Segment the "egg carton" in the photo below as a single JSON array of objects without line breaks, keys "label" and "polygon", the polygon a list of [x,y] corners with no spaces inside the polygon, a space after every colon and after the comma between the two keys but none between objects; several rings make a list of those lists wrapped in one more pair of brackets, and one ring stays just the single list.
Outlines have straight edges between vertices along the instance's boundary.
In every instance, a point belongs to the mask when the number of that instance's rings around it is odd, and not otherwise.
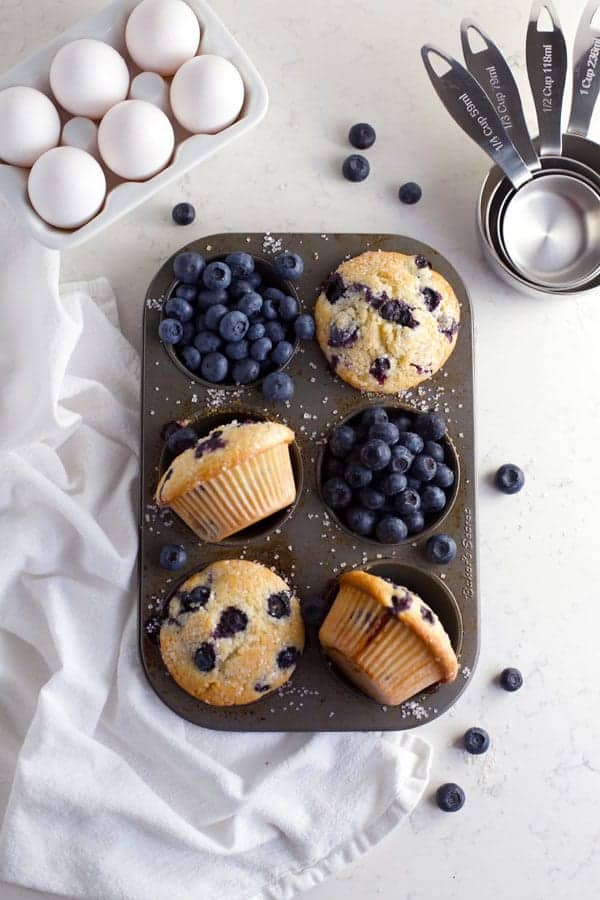
[{"label": "egg carton", "polygon": [[[268,94],[265,84],[248,56],[205,0],[185,0],[199,18],[202,32],[199,54],[213,53],[229,59],[241,74],[245,88],[245,101],[239,118],[234,124],[214,135],[205,134],[191,135],[185,131],[172,119],[175,135],[175,151],[170,165],[152,178],[143,182],[126,182],[105,169],[107,180],[107,196],[101,211],[86,225],[71,231],[57,229],[47,224],[36,214],[28,199],[27,184],[29,170],[0,163],[0,191],[35,238],[42,244],[52,249],[63,250],[73,247],[93,237],[146,200],[159,190],[258,124],[265,115],[268,105]],[[52,98],[49,82],[50,65],[57,51],[65,44],[80,38],[92,38],[104,41],[117,49],[127,60],[132,79],[141,71],[128,57],[125,44],[125,28],[128,16],[140,0],[116,0],[112,4],[93,16],[78,23],[0,77],[0,90],[14,85],[24,85],[36,88]],[[63,124],[71,117],[58,107]]]}]

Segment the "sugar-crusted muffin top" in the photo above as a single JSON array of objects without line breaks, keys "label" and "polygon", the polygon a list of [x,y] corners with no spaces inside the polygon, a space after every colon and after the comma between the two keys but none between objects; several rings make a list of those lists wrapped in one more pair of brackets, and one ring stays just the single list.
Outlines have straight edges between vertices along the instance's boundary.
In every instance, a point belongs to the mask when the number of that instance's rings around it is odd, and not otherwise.
[{"label": "sugar-crusted muffin top", "polygon": [[165,505],[204,481],[208,481],[223,471],[239,464],[242,460],[255,456],[280,444],[292,444],[295,438],[294,432],[285,425],[275,422],[249,422],[241,423],[234,421],[210,431],[208,435],[198,439],[197,443],[176,457],[163,475],[157,487],[155,498],[158,505]]},{"label": "sugar-crusted muffin top", "polygon": [[435,613],[420,596],[404,587],[395,584],[385,579],[360,570],[355,570],[343,574],[339,579],[340,583],[351,585],[369,595],[386,608],[417,635],[427,646],[440,668],[442,682],[451,682],[455,680],[458,670],[458,662],[446,631]]},{"label": "sugar-crusted muffin top", "polygon": [[221,560],[210,565],[184,582],[170,600],[168,614],[160,630],[160,647],[163,660],[174,679],[184,690],[207,703],[215,705],[239,705],[252,702],[287,682],[304,647],[304,629],[299,602],[283,578],[264,566],[246,560]]},{"label": "sugar-crusted muffin top", "polygon": [[343,379],[358,389],[388,393],[405,390],[432,376],[449,357],[456,343],[460,319],[460,305],[452,287],[431,265],[425,257],[385,251],[369,251],[342,263],[328,278],[316,303],[315,315],[320,346],[334,371]]}]

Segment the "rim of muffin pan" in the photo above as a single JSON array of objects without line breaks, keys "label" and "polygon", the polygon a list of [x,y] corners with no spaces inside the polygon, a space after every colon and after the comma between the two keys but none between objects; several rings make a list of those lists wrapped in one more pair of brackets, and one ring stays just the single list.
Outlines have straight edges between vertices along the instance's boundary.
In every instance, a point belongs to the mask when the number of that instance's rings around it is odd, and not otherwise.
[{"label": "rim of muffin pan", "polygon": [[324,481],[323,474],[323,467],[328,447],[328,440],[334,430],[341,426],[350,424],[354,419],[358,419],[367,410],[371,408],[383,408],[387,412],[391,410],[400,413],[404,411],[413,416],[418,415],[432,410],[423,410],[405,403],[372,402],[356,408],[331,428],[323,445],[320,450],[316,466],[316,476],[319,495],[321,501],[328,514],[346,534],[350,535],[354,540],[366,543],[378,548],[397,547],[416,542],[428,537],[437,532],[442,524],[450,514],[456,502],[461,478],[459,455],[447,429],[445,435],[437,442],[442,443],[449,452],[448,464],[455,476],[454,482],[447,494],[447,502],[445,507],[437,518],[428,523],[422,531],[414,534],[408,534],[404,540],[395,544],[387,544],[379,541],[373,537],[360,535],[350,529],[343,519],[324,501],[322,489]]},{"label": "rim of muffin pan", "polygon": [[[295,439],[289,446],[291,462],[296,489],[296,495],[292,504],[260,521],[218,542],[203,542],[192,530],[185,526],[191,537],[204,546],[233,547],[242,547],[262,539],[279,528],[292,516],[302,496],[304,485],[304,464],[298,443]],[[252,421],[261,422],[278,421],[271,416],[243,407],[236,410],[223,411],[203,414],[181,420],[187,423],[180,427],[192,427],[201,439],[214,429],[228,424],[234,421],[245,422]],[[160,455],[158,467],[158,481],[175,458],[164,440]],[[173,513],[178,522],[182,521]]]},{"label": "rim of muffin pan", "polygon": [[[455,596],[447,584],[435,574],[419,567],[390,558],[369,561],[347,571],[364,571],[370,574],[392,580],[398,586],[404,587],[416,594],[433,610],[447,634],[456,656],[459,660],[464,638],[464,626],[461,611]],[[361,691],[336,665],[327,655],[319,641],[320,654],[330,674],[349,691],[365,700],[380,706],[385,705]],[[408,702],[416,697],[433,695],[444,685],[438,682],[418,692],[404,702]],[[326,592],[327,600],[331,599],[333,604],[339,585],[339,576],[330,585]]]},{"label": "rim of muffin pan", "polygon": [[[163,344],[165,351],[176,368],[189,379],[209,389],[231,391],[238,391],[260,386],[268,374],[284,371],[292,362],[299,349],[300,339],[294,334],[290,342],[293,346],[293,353],[289,360],[282,366],[274,368],[265,374],[261,374],[256,380],[245,384],[237,385],[230,381],[218,382],[211,382],[203,378],[199,372],[194,372],[187,368],[179,358],[174,348],[179,345]],[[257,255],[246,250],[234,250],[224,253],[209,255],[202,254],[207,264],[214,262],[225,262],[226,257],[235,252],[246,252],[255,260],[255,269],[263,278],[266,287],[275,287],[294,297],[299,305],[299,315],[305,311],[296,286],[290,281],[281,277],[277,272],[273,263],[264,257]],[[173,296],[176,289],[180,284],[180,280],[173,280],[170,285],[165,295],[161,310],[160,321],[165,318],[164,307],[168,300]],[[170,263],[180,253],[200,251],[190,250],[186,245],[177,251],[171,258]]]}]

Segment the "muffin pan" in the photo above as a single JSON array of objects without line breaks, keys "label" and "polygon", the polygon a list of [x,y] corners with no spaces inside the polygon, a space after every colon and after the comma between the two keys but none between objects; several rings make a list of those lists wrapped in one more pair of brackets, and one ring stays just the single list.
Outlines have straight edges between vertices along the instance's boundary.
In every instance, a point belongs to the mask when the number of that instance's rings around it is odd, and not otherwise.
[{"label": "muffin pan", "polygon": [[[198,251],[210,260],[241,249],[261,260],[263,272],[269,273],[273,257],[282,250],[296,251],[304,258],[305,274],[293,287],[304,311],[311,312],[323,280],[345,258],[375,249],[425,255],[454,288],[461,305],[461,328],[456,348],[445,367],[428,381],[399,395],[361,394],[332,374],[316,342],[299,343],[286,369],[295,382],[295,396],[289,404],[268,404],[262,396],[259,383],[242,387],[210,385],[184,369],[157,337],[162,305],[174,288],[172,258],[166,261],[149,286],[145,302],[142,401],[142,485],[141,489],[139,631],[141,658],[150,683],[162,701],[185,719],[208,728],[236,731],[344,731],[408,729],[435,718],[452,706],[465,687],[478,655],[478,641],[472,327],[470,301],[465,287],[450,263],[425,244],[399,235],[304,234],[219,234],[197,240],[181,249]],[[396,707],[380,705],[349,684],[322,655],[316,628],[307,624],[306,648],[288,685],[246,707],[213,708],[186,694],[170,677],[161,659],[157,638],[161,613],[176,587],[193,573],[215,560],[240,557],[272,566],[294,587],[301,600],[318,595],[332,596],[334,578],[350,568],[365,568],[416,591],[438,614],[459,657],[459,675],[454,683],[433,688]],[[334,426],[370,405],[440,411],[448,423],[449,442],[457,460],[457,485],[442,521],[398,545],[385,545],[349,533],[324,506],[319,487],[321,449]],[[292,458],[299,493],[294,507],[218,544],[204,544],[169,511],[157,509],[153,492],[168,460],[161,431],[172,420],[192,420],[200,435],[228,420],[255,417],[282,420],[297,433]],[[453,535],[460,549],[457,557],[449,566],[432,566],[423,553],[427,535],[442,530]],[[175,575],[159,568],[159,549],[166,543],[183,543],[189,556],[186,567]]]}]

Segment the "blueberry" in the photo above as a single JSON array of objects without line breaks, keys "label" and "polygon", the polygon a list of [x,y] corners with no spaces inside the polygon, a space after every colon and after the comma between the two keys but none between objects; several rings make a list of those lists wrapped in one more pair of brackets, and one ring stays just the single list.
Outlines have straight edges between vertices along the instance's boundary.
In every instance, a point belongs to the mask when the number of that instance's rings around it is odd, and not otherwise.
[{"label": "blueberry", "polygon": [[233,310],[225,315],[221,320],[219,324],[219,332],[224,339],[229,342],[233,342],[241,340],[245,337],[249,327],[249,321],[246,315],[238,310]]},{"label": "blueberry", "polygon": [[229,366],[227,358],[222,354],[218,352],[209,352],[203,359],[201,365],[201,372],[204,379],[213,383],[218,383],[223,382],[227,375]]},{"label": "blueberry", "polygon": [[401,202],[410,205],[416,204],[422,198],[422,190],[420,186],[413,182],[409,182],[402,185],[399,190],[399,198]]},{"label": "blueberry", "polygon": [[173,207],[172,214],[172,220],[178,225],[185,226],[190,224],[194,221],[196,214],[195,209],[192,204],[185,202],[180,202]]},{"label": "blueberry", "polygon": [[370,426],[368,433],[369,439],[378,439],[389,445],[393,445],[398,442],[399,434],[397,427],[392,422],[387,422],[383,423],[376,423]]},{"label": "blueberry", "polygon": [[344,471],[344,476],[346,480],[353,488],[357,489],[366,486],[372,481],[373,475],[371,470],[355,461],[349,462]]},{"label": "blueberry", "polygon": [[214,290],[201,290],[198,295],[198,307],[203,311],[207,311],[212,306],[219,304],[226,305],[228,300],[227,291],[224,289],[218,289]]},{"label": "blueberry", "polygon": [[301,607],[303,619],[306,624],[318,627],[322,624],[328,612],[331,605],[324,597],[318,596],[309,596],[301,599]]},{"label": "blueberry", "polygon": [[188,322],[183,325],[183,330],[182,337],[180,343],[186,345],[192,344],[196,331],[195,325],[192,322]]},{"label": "blueberry", "polygon": [[415,257],[415,264],[418,269],[431,268],[431,262],[425,256],[421,254],[417,254]]},{"label": "blueberry", "polygon": [[448,564],[454,560],[457,554],[457,545],[453,538],[447,534],[437,534],[430,537],[426,544],[426,555],[429,561],[435,564],[442,565]]},{"label": "blueberry", "polygon": [[186,600],[182,600],[182,605],[184,608],[195,609],[206,606],[211,594],[211,590],[209,586],[204,585],[200,585],[184,596]]},{"label": "blueberry", "polygon": [[283,291],[278,288],[274,287],[267,287],[262,293],[264,299],[272,301],[275,307],[277,307],[279,303],[286,295]]},{"label": "blueberry", "polygon": [[409,534],[416,534],[424,530],[425,524],[424,516],[420,510],[416,510],[414,512],[403,515],[403,520],[405,523]]},{"label": "blueberry", "polygon": [[513,464],[503,464],[497,471],[495,477],[495,483],[497,488],[501,491],[507,494],[513,494],[518,492],[524,487],[525,477],[523,471],[517,466]]},{"label": "blueberry", "polygon": [[280,669],[287,669],[295,665],[300,655],[300,651],[294,647],[287,647],[281,650],[277,656],[277,664]]},{"label": "blueberry", "polygon": [[183,545],[172,544],[168,544],[161,547],[159,561],[162,568],[168,571],[178,571],[186,565],[187,561],[187,554]]},{"label": "blueberry", "polygon": [[322,489],[323,499],[326,504],[333,509],[339,509],[347,507],[352,502],[352,490],[348,484],[342,478],[334,477],[327,480],[323,485]]},{"label": "blueberry", "polygon": [[216,655],[213,643],[205,642],[199,646],[194,655],[194,664],[200,671],[206,673],[211,671],[215,668],[216,660]]},{"label": "blueberry", "polygon": [[368,486],[358,490],[357,498],[362,506],[370,510],[377,510],[382,508],[385,502],[385,495],[381,492],[372,487]]},{"label": "blueberry", "polygon": [[379,439],[370,439],[361,447],[360,454],[360,459],[363,464],[369,468],[376,471],[383,469],[387,466],[391,459],[391,451],[389,446],[383,441]]},{"label": "blueberry", "polygon": [[226,344],[224,351],[227,358],[233,361],[239,361],[247,358],[249,353],[249,344],[247,340],[243,340],[241,341],[233,342]]},{"label": "blueberry", "polygon": [[285,339],[285,329],[281,323],[276,321],[267,321],[265,328],[266,336],[271,340],[274,345]]},{"label": "blueberry", "polygon": [[173,271],[176,278],[185,284],[196,284],[205,267],[205,261],[202,255],[194,252],[184,252],[176,255],[173,264]]},{"label": "blueberry", "polygon": [[349,135],[349,141],[352,146],[358,149],[364,150],[369,148],[375,143],[376,135],[375,131],[371,125],[367,123],[357,123],[350,128]]},{"label": "blueberry", "polygon": [[175,296],[181,297],[191,303],[195,301],[197,296],[197,289],[195,286],[187,284],[178,284],[175,290]]},{"label": "blueberry", "polygon": [[263,304],[261,311],[264,318],[268,321],[275,321],[278,317],[278,313],[275,305],[275,301],[267,297],[264,297]]},{"label": "blueberry", "polygon": [[203,354],[214,352],[220,348],[222,344],[222,342],[219,336],[210,331],[204,331],[197,334],[194,340],[194,345],[199,352]]},{"label": "blueberry", "polygon": [[433,412],[418,414],[414,424],[414,431],[421,435],[424,440],[430,440],[437,441],[444,436],[446,429],[446,423],[442,416]]},{"label": "blueberry", "polygon": [[325,458],[323,464],[323,472],[326,477],[342,476],[344,471],[344,461],[328,454]]},{"label": "blueberry", "polygon": [[178,427],[167,439],[167,446],[170,452],[174,455],[179,455],[196,444],[198,440],[196,432],[191,427]]},{"label": "blueberry", "polygon": [[490,743],[489,735],[484,729],[477,727],[470,727],[465,733],[463,739],[465,749],[471,754],[479,755],[484,753],[488,750]]},{"label": "blueberry", "polygon": [[285,372],[276,372],[268,375],[264,380],[262,387],[263,394],[266,400],[272,402],[285,402],[291,399],[294,393],[294,387],[292,379]]},{"label": "blueberry", "polygon": [[230,268],[226,263],[215,261],[208,264],[204,270],[202,276],[202,280],[205,286],[208,290],[227,289],[231,283],[232,275]]},{"label": "blueberry", "polygon": [[363,156],[359,154],[352,154],[343,161],[342,172],[345,178],[352,182],[362,182],[367,178],[370,172],[370,166],[368,160]]},{"label": "blueberry", "polygon": [[217,304],[212,306],[206,311],[205,318],[205,328],[212,330],[218,330],[218,327],[221,320],[228,312],[228,307],[223,304]]},{"label": "blueberry", "polygon": [[275,257],[274,261],[275,269],[279,276],[285,279],[294,281],[299,279],[302,275],[304,270],[303,260],[298,254],[290,252],[284,252]]},{"label": "blueberry", "polygon": [[369,368],[369,372],[380,385],[384,385],[388,377],[388,374],[391,367],[390,361],[388,357],[376,357]]},{"label": "blueberry", "polygon": [[396,495],[394,503],[396,511],[402,516],[406,515],[410,515],[419,510],[421,505],[421,498],[418,492],[409,488]]},{"label": "blueberry", "polygon": [[284,366],[292,357],[294,350],[294,346],[287,341],[280,341],[275,346],[271,354],[271,361],[277,366]]},{"label": "blueberry", "polygon": [[401,473],[392,472],[384,477],[381,482],[381,489],[387,497],[392,497],[406,490],[407,484],[407,479],[405,475]]},{"label": "blueberry", "polygon": [[251,274],[247,275],[245,280],[250,284],[253,290],[257,290],[261,286],[262,282],[262,277],[259,272],[255,270]]},{"label": "blueberry", "polygon": [[252,286],[247,280],[241,279],[242,280],[233,281],[229,288],[229,294],[232,300],[236,301],[240,299],[244,294],[254,292],[254,288]]},{"label": "blueberry", "polygon": [[437,469],[436,474],[432,481],[433,484],[443,488],[449,488],[454,482],[455,478],[454,473],[451,468],[443,463],[437,463]]},{"label": "blueberry", "polygon": [[250,356],[258,362],[262,362],[266,360],[270,353],[273,346],[271,340],[267,337],[256,339],[250,346]]},{"label": "blueberry", "polygon": [[389,515],[383,517],[377,525],[376,530],[377,539],[382,543],[389,544],[396,544],[406,539],[408,532],[407,526],[404,521],[396,516]]},{"label": "blueberry", "polygon": [[389,419],[388,414],[382,407],[371,407],[363,412],[360,420],[361,424],[367,428],[374,424],[387,423]]},{"label": "blueberry", "polygon": [[421,507],[425,514],[426,513],[439,512],[446,506],[446,496],[443,490],[436,486],[428,485],[422,490],[421,497]]},{"label": "blueberry", "polygon": [[194,346],[185,346],[181,352],[181,359],[184,365],[191,371],[195,371],[200,368],[201,358],[201,354]]},{"label": "blueberry", "polygon": [[267,600],[267,609],[268,613],[272,618],[279,619],[285,618],[290,616],[291,612],[290,594],[286,592],[279,592],[269,596]]},{"label": "blueberry", "polygon": [[443,463],[445,458],[445,452],[443,446],[436,442],[430,440],[425,442],[423,451],[434,459],[439,463]]},{"label": "blueberry", "polygon": [[183,334],[183,325],[179,320],[171,318],[164,318],[160,323],[158,331],[160,340],[166,344],[176,344],[181,341]]},{"label": "blueberry", "polygon": [[446,783],[437,788],[436,795],[436,801],[438,806],[442,811],[449,812],[459,811],[463,807],[465,800],[465,795],[463,789],[458,785],[454,783]]},{"label": "blueberry", "polygon": [[407,487],[413,490],[420,491],[421,489],[421,481],[409,475],[407,477]]},{"label": "blueberry", "polygon": [[229,267],[233,278],[238,279],[242,279],[251,274],[255,268],[255,263],[253,257],[249,254],[245,252],[236,252],[226,255],[225,262]]},{"label": "blueberry", "polygon": [[407,473],[414,459],[413,455],[407,448],[400,444],[395,444],[391,450],[391,456],[390,467],[391,471],[403,474]]},{"label": "blueberry", "polygon": [[294,334],[301,340],[312,340],[315,336],[315,323],[313,317],[308,314],[301,314],[296,319],[294,323]]},{"label": "blueberry", "polygon": [[347,425],[342,425],[335,428],[328,442],[330,452],[336,457],[343,459],[347,457],[355,445],[356,441],[356,434],[353,428]]},{"label": "blueberry", "polygon": [[233,606],[229,606],[224,609],[217,624],[214,634],[215,638],[227,638],[232,637],[236,634],[245,630],[248,622],[248,617],[245,612]]},{"label": "blueberry", "polygon": [[377,517],[375,513],[360,506],[355,505],[347,508],[345,514],[345,520],[350,530],[361,536],[367,536],[372,533],[376,523]]},{"label": "blueberry", "polygon": [[260,312],[263,304],[263,299],[260,294],[254,291],[250,291],[243,294],[236,304],[236,308],[247,316],[249,317],[255,315]]},{"label": "blueberry", "polygon": [[264,323],[257,322],[250,325],[247,335],[248,340],[252,341],[264,337],[266,332]]},{"label": "blueberry", "polygon": [[437,471],[437,463],[430,457],[422,454],[415,457],[410,469],[410,475],[422,482],[426,481],[427,482],[433,479]]},{"label": "blueberry", "polygon": [[406,447],[415,455],[420,454],[424,448],[424,442],[420,435],[409,431],[407,432],[400,433],[399,438],[399,443]]},{"label": "blueberry", "polygon": [[256,381],[260,374],[260,367],[259,363],[252,359],[246,358],[235,363],[232,370],[232,379],[236,385],[247,384]]},{"label": "blueberry", "polygon": [[501,672],[500,679],[500,684],[504,690],[511,692],[519,690],[523,684],[523,678],[521,672],[517,669],[512,667],[508,667]]},{"label": "blueberry", "polygon": [[286,322],[291,322],[297,318],[299,309],[297,300],[291,296],[284,296],[280,302],[278,307],[279,313],[279,317]]},{"label": "blueberry", "polygon": [[206,313],[201,313],[195,318],[194,324],[196,332],[200,332],[206,330]]}]

